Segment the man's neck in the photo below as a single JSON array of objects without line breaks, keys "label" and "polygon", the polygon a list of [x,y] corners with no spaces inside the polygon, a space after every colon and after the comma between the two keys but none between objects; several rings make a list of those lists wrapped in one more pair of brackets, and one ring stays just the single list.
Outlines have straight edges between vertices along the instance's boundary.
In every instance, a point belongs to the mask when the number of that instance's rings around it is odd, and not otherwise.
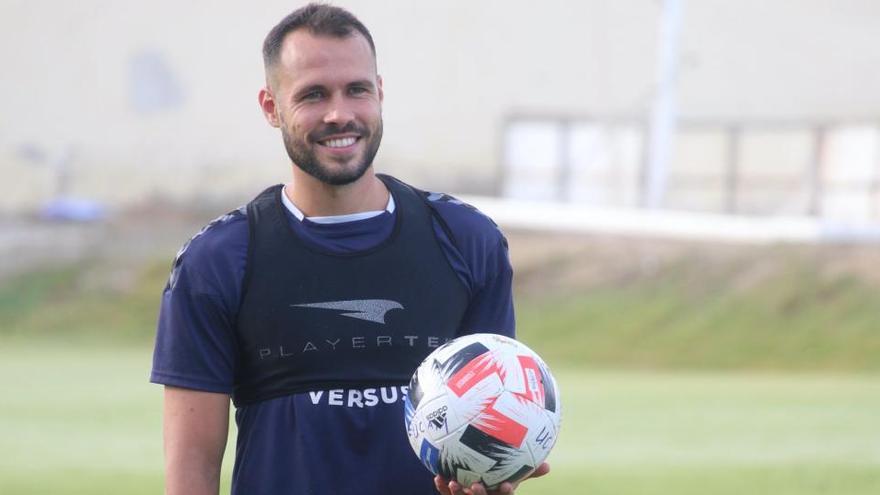
[{"label": "man's neck", "polygon": [[328,185],[299,170],[294,165],[293,182],[287,185],[285,190],[290,201],[308,217],[315,216],[332,216],[379,210],[384,209],[388,203],[389,193],[383,182],[376,177],[371,166],[363,176],[353,183],[341,186]]}]

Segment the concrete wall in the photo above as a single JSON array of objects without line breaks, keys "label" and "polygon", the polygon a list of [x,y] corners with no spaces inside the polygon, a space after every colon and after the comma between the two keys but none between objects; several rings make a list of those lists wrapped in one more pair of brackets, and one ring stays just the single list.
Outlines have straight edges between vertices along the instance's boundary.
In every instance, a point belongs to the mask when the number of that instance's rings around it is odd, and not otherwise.
[{"label": "concrete wall", "polygon": [[[0,175],[10,187],[0,198],[2,211],[32,207],[52,196],[56,183],[53,167],[66,162],[69,171],[68,192],[117,203],[165,199],[248,197],[266,183],[285,180],[289,166],[277,132],[264,124],[255,100],[263,78],[259,47],[268,28],[301,2],[261,1],[91,1],[6,0],[0,4]],[[386,80],[385,135],[377,166],[429,187],[477,192],[493,189],[500,160],[503,121],[508,114],[528,112],[578,115],[644,117],[651,100],[660,2],[652,0],[440,1],[387,2],[355,0],[336,3],[351,9],[372,29],[377,45],[380,71]],[[683,118],[770,119],[876,118],[880,110],[880,2],[869,0],[685,0],[679,99]]]}]

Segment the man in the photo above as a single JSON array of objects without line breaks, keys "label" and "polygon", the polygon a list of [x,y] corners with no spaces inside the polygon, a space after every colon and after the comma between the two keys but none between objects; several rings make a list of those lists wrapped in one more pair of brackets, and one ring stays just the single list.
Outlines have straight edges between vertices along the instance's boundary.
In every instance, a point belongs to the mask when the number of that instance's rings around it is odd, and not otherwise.
[{"label": "man", "polygon": [[[382,79],[377,75],[374,44],[368,31],[352,14],[335,7],[311,4],[290,14],[269,33],[263,46],[267,85],[259,92],[259,103],[269,124],[279,129],[292,163],[292,182],[267,189],[251,203],[210,223],[180,250],[163,296],[151,381],[165,385],[164,426],[167,494],[218,494],[221,460],[227,439],[230,395],[235,404],[238,433],[232,491],[236,494],[370,494],[487,493],[481,484],[464,487],[438,476],[433,479],[409,448],[403,424],[403,397],[410,374],[430,351],[457,335],[482,331],[514,335],[510,269],[504,237],[486,217],[446,195],[422,193],[390,177],[375,174],[371,165],[382,136]],[[516,486],[506,482],[498,493],[511,493]],[[550,467],[541,465],[534,476],[545,474]]]}]

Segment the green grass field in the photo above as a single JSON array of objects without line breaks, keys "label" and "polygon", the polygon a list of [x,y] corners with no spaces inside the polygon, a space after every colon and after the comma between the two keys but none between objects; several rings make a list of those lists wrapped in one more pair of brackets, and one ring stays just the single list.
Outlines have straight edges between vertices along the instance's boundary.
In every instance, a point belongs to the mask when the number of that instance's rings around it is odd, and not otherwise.
[{"label": "green grass field", "polygon": [[[630,252],[618,253],[616,272],[607,273],[606,258],[585,252],[519,271],[517,316],[519,336],[545,358],[559,376],[564,408],[563,431],[550,460],[554,472],[544,479],[526,483],[518,493],[527,495],[562,494],[766,494],[880,494],[880,305],[876,304],[879,278],[871,258],[853,267],[838,265],[857,256],[779,248],[704,260],[692,255],[644,270],[631,267]],[[147,383],[156,312],[170,260],[135,263],[95,260],[27,273],[0,281],[0,463],[0,494],[149,494],[162,493],[161,388]],[[603,269],[601,284],[566,281],[586,264],[586,279]],[[230,440],[222,494],[228,492],[232,445]]]},{"label": "green grass field", "polygon": [[[608,372],[573,368],[556,370],[563,392],[564,421],[561,438],[550,459],[553,471],[549,477],[523,484],[521,494],[793,494],[880,494],[880,376],[868,375],[715,373],[711,372]],[[0,349],[0,450],[0,494],[154,494],[162,491],[161,418],[161,388],[147,383],[151,352],[145,347],[5,343]],[[226,487],[231,465],[226,462]]]}]

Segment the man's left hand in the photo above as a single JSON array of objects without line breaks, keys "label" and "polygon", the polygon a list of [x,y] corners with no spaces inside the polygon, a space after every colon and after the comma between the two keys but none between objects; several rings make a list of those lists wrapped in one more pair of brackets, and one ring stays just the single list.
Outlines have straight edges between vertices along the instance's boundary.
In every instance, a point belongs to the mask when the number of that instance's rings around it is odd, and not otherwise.
[{"label": "man's left hand", "polygon": [[435,476],[434,480],[436,488],[441,495],[509,495],[514,493],[520,482],[527,479],[536,478],[546,475],[550,471],[550,467],[548,463],[544,462],[528,477],[520,481],[514,483],[504,482],[496,490],[487,490],[482,483],[474,483],[469,487],[462,487],[457,481],[450,481],[439,475]]}]

